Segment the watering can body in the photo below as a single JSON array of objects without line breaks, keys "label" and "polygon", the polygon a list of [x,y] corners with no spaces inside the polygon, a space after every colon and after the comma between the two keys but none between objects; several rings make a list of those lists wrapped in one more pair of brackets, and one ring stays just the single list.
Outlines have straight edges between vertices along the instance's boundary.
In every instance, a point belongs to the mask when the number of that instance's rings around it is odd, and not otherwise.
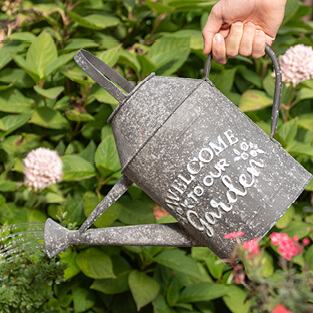
[{"label": "watering can body", "polygon": [[[179,226],[168,230],[168,234],[174,238],[173,243],[183,241],[178,246],[191,245],[208,247],[221,258],[229,258],[235,246],[236,241],[223,239],[225,234],[240,231],[244,232],[243,240],[263,237],[272,227],[301,193],[312,177],[303,167],[286,152],[277,141],[269,137],[215,87],[208,78],[202,80],[172,77],[162,77],[152,74],[134,88],[122,80],[123,89],[129,91],[127,95],[113,87],[103,86],[121,102],[109,119],[112,126],[123,174],[126,180],[124,191],[133,182],[178,220]],[[85,52],[76,55],[76,61],[90,76],[101,84],[102,79],[97,72],[100,65],[93,56]],[[72,243],[88,243],[86,237],[89,231],[85,227],[84,232],[76,233],[79,242],[72,239]],[[146,236],[154,236],[155,227],[145,229],[138,227],[137,232],[143,231]],[[113,197],[111,202],[115,201],[121,193],[118,189],[117,196]],[[109,70],[109,75],[116,75]]]}]

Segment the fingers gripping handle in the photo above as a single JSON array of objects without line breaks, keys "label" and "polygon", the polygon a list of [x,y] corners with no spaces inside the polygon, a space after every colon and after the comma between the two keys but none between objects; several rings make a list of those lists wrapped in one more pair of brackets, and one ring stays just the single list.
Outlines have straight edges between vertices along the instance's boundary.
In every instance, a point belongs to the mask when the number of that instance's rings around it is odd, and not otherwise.
[{"label": "fingers gripping handle", "polygon": [[81,49],[75,56],[74,59],[79,66],[85,73],[95,81],[108,92],[116,99],[121,102],[128,96],[124,92],[113,83],[114,82],[121,87],[128,93],[135,87],[125,79],[109,66],[96,57],[92,54],[85,50]]},{"label": "fingers gripping handle", "polygon": [[[279,114],[280,104],[282,85],[282,75],[279,61],[276,56],[273,50],[267,45],[265,45],[265,50],[266,52],[269,56],[272,61],[275,72],[275,89],[273,103],[272,111],[271,124],[271,138],[275,137],[274,136],[276,131]],[[208,80],[208,76],[210,72],[211,63],[212,57],[212,53],[210,53],[207,58],[204,71],[205,73],[205,79]]]}]

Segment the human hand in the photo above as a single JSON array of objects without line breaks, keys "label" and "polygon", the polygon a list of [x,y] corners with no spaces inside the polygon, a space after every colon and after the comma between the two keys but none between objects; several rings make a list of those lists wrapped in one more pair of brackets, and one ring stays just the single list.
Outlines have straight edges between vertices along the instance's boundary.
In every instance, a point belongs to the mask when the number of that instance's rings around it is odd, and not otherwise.
[{"label": "human hand", "polygon": [[248,56],[252,55],[255,59],[264,55],[265,43],[271,45],[283,20],[286,0],[220,0],[212,9],[206,24],[202,32],[204,40],[204,54],[208,54],[212,51],[214,60],[220,64],[225,64],[229,56],[233,57],[239,54],[243,56]]}]

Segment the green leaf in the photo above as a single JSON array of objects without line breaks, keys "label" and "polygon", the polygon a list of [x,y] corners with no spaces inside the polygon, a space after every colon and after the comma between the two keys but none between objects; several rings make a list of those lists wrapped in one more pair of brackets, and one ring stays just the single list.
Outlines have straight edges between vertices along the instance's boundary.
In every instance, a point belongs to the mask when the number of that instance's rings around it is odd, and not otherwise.
[{"label": "green leaf", "polygon": [[1,206],[0,211],[0,223],[2,224],[9,223],[7,224],[12,224],[28,222],[28,211],[26,208],[17,206],[13,203],[5,203]]},{"label": "green leaf", "polygon": [[15,54],[12,53],[11,56],[16,64],[21,68],[25,70],[26,72],[35,82],[39,82],[40,80],[40,78],[38,74],[35,70],[35,69],[29,66],[24,58],[19,55]]},{"label": "green leaf", "polygon": [[102,52],[98,54],[97,55],[98,58],[111,67],[114,67],[117,62],[119,58],[121,49],[121,45],[120,45],[113,48]]},{"label": "green leaf", "polygon": [[93,121],[94,119],[95,118],[91,115],[87,113],[83,113],[73,109],[74,110],[67,110],[65,111],[65,115],[69,120],[79,122],[84,122]]},{"label": "green leaf", "polygon": [[139,55],[138,53],[137,58],[138,62],[140,63],[141,69],[143,76],[149,75],[151,73],[156,71],[156,66],[150,61],[148,57],[144,55]]},{"label": "green leaf", "polygon": [[284,233],[287,233],[289,237],[293,237],[296,235],[301,239],[305,237],[310,233],[309,226],[309,225],[303,222],[296,222],[294,221],[285,228],[284,229]]},{"label": "green leaf", "polygon": [[29,32],[16,32],[18,33],[14,33],[7,37],[7,39],[14,40],[23,41],[32,42],[36,37],[33,33]]},{"label": "green leaf", "polygon": [[42,212],[38,210],[34,209],[28,209],[27,212],[27,218],[28,222],[36,222],[45,223],[46,219],[47,221],[47,215]]},{"label": "green leaf", "polygon": [[219,72],[214,72],[210,74],[210,78],[218,90],[219,89],[222,93],[226,93],[230,92],[234,82],[235,76],[237,69],[235,68],[231,69],[225,69]]},{"label": "green leaf", "polygon": [[30,68],[38,75],[40,80],[44,79],[45,76],[44,73],[46,69],[53,61],[57,59],[57,49],[55,44],[51,36],[44,30],[32,43],[27,52],[26,58],[26,62],[29,68]]},{"label": "green leaf", "polygon": [[128,196],[124,195],[116,202],[121,205],[120,209],[119,220],[123,223],[128,225],[147,224],[151,223],[155,223],[155,218],[152,209],[154,206],[154,202],[150,200],[146,201],[142,200],[134,200],[129,198]]},{"label": "green leaf", "polygon": [[94,85],[92,88],[90,93],[88,97],[88,102],[92,103],[95,99],[99,102],[109,104],[115,108],[118,104],[118,101],[105,90],[101,87],[97,85]]},{"label": "green leaf", "polygon": [[295,214],[295,208],[292,204],[289,209],[286,212],[279,220],[276,224],[275,226],[279,229],[283,229],[289,225],[292,221]]},{"label": "green leaf", "polygon": [[262,87],[262,79],[259,75],[254,72],[250,70],[247,67],[243,66],[238,67],[238,68],[240,75],[242,75],[243,78],[257,87],[260,88]]},{"label": "green leaf", "polygon": [[113,268],[114,272],[117,277],[115,279],[111,278],[107,279],[95,280],[93,284],[90,287],[90,288],[101,292],[105,294],[115,294],[124,292],[129,290],[128,279],[129,274],[132,268],[126,260],[122,257],[118,255],[114,255],[112,258]]},{"label": "green leaf", "polygon": [[40,87],[36,85],[33,87],[36,92],[42,96],[46,98],[52,99],[56,99],[64,90],[64,88],[63,86],[55,87],[47,89],[40,88]]},{"label": "green leaf", "polygon": [[24,70],[19,68],[6,68],[0,72],[0,82],[12,84],[13,83],[15,87],[20,88],[30,88],[34,85],[34,81],[30,78]]},{"label": "green leaf", "polygon": [[263,277],[269,277],[273,275],[274,269],[274,261],[272,255],[266,251],[263,251],[261,262],[260,270]]},{"label": "green leaf", "polygon": [[0,47],[0,70],[8,64],[12,59],[11,55],[4,49],[6,48]]},{"label": "green leaf", "polygon": [[44,72],[44,76],[48,76],[50,75],[62,67],[66,64],[71,60],[72,60],[76,53],[76,51],[71,53],[62,55],[60,56],[49,64],[46,68]]},{"label": "green leaf", "polygon": [[147,56],[156,67],[157,69],[156,74],[161,75],[168,76],[176,72],[187,59],[189,55],[190,51],[190,37],[183,37],[165,36],[160,39],[153,44],[150,49]]},{"label": "green leaf", "polygon": [[202,280],[202,274],[201,274],[197,265],[197,262],[189,256],[186,256],[184,251],[177,249],[168,249],[170,250],[165,250],[158,255],[154,258],[155,262],[175,270],[186,274],[199,279]]},{"label": "green leaf", "polygon": [[83,17],[77,14],[72,11],[67,11],[67,13],[71,20],[86,28],[97,30],[102,30],[105,28],[116,26],[120,23],[119,19],[113,15],[107,14],[92,14]]},{"label": "green leaf", "polygon": [[297,103],[298,102],[302,100],[309,99],[313,99],[313,91],[312,89],[303,87],[303,88],[300,89],[298,94],[296,98]]},{"label": "green leaf", "polygon": [[[119,217],[120,212],[122,208],[120,204],[117,202],[111,205],[93,224],[94,225],[99,228],[101,228],[109,226]],[[99,200],[98,198],[95,194],[91,193],[87,193],[84,197],[84,212],[86,216],[89,216],[99,203],[103,199]]]},{"label": "green leaf", "polygon": [[59,112],[52,109],[48,107],[40,107],[32,111],[32,116],[30,120],[30,122],[34,124],[45,128],[52,129],[67,129],[69,128],[69,124],[68,122]]},{"label": "green leaf", "polygon": [[77,181],[89,178],[95,176],[95,169],[92,164],[81,157],[77,155],[67,155],[62,157],[63,167],[63,178],[61,178],[65,181]]},{"label": "green leaf", "polygon": [[285,11],[284,19],[283,21],[283,25],[287,23],[295,14],[297,11],[299,7],[299,1],[297,0],[288,0],[286,4]]},{"label": "green leaf", "polygon": [[224,263],[221,263],[217,264],[216,262],[219,258],[215,256],[211,256],[205,260],[205,262],[211,275],[216,279],[217,279],[221,278],[226,266]]},{"label": "green leaf", "polygon": [[137,59],[135,54],[128,52],[130,51],[125,50],[121,50],[120,55],[119,63],[123,64],[127,64],[129,66],[137,73],[139,73],[141,69],[140,64]]},{"label": "green leaf", "polygon": [[167,13],[171,13],[176,9],[173,7],[171,7],[165,4],[160,3],[148,0],[145,0],[145,2],[150,9],[154,11],[158,14]]},{"label": "green leaf", "polygon": [[17,89],[10,89],[12,90],[7,90],[0,93],[0,111],[4,112],[15,113],[29,113],[33,109],[34,103],[32,99],[28,98],[27,98]]},{"label": "green leaf", "polygon": [[305,264],[308,264],[309,265],[311,270],[313,270],[313,245],[310,245],[305,252],[304,255]]},{"label": "green leaf", "polygon": [[304,114],[298,117],[297,123],[298,125],[299,126],[305,129],[313,131],[313,113],[308,113],[310,114]]},{"label": "green leaf", "polygon": [[313,157],[313,146],[312,146],[308,144],[304,144],[295,140],[293,140],[286,148],[285,147],[286,151],[293,155],[304,155],[308,156]]},{"label": "green leaf", "polygon": [[240,100],[239,107],[243,112],[259,110],[272,105],[273,103],[273,99],[268,96],[264,91],[256,90],[248,90],[243,93],[241,98]]},{"label": "green leaf", "polygon": [[313,191],[313,178],[307,186],[306,186],[305,190],[309,191]]},{"label": "green leaf", "polygon": [[210,9],[216,2],[215,0],[208,1],[204,0],[171,0],[167,2],[168,4],[168,5],[172,6],[181,11],[187,10],[191,9],[202,8]]},{"label": "green leaf", "polygon": [[0,192],[11,192],[16,191],[19,186],[19,183],[13,181],[7,180],[0,180]]},{"label": "green leaf", "polygon": [[180,297],[180,302],[187,303],[205,301],[207,301],[219,298],[228,294],[229,290],[226,286],[218,284],[212,283],[200,282],[202,283],[193,284],[189,285],[182,290]]},{"label": "green leaf", "polygon": [[283,138],[286,143],[290,143],[295,137],[297,133],[297,118],[295,118],[283,124],[282,125],[279,129],[278,131],[279,135]]},{"label": "green leaf", "polygon": [[178,312],[168,306],[163,296],[159,293],[157,297],[153,300],[152,305],[153,303],[154,312],[157,313],[174,313]]},{"label": "green leaf", "polygon": [[98,147],[95,154],[95,163],[97,168],[104,177],[106,177],[115,172],[119,171],[120,169],[120,164],[118,155],[115,143],[114,138],[113,136],[108,136],[103,139],[103,140]]},{"label": "green leaf", "polygon": [[0,119],[0,138],[6,136],[15,130],[27,123],[31,115],[30,113],[25,113],[27,114],[8,115]]},{"label": "green leaf", "polygon": [[94,164],[94,158],[95,152],[97,147],[94,141],[92,140],[91,140],[85,149],[80,153],[79,154],[80,157],[84,158],[84,159],[92,164]]},{"label": "green leaf", "polygon": [[137,306],[137,310],[140,311],[140,309],[155,299],[159,292],[160,286],[158,282],[149,276],[143,273],[136,270],[133,270],[129,275],[128,281],[130,289]]},{"label": "green leaf", "polygon": [[176,278],[179,276],[175,275],[173,279],[169,285],[167,289],[167,294],[166,292],[167,300],[168,304],[172,307],[178,302],[180,294],[180,291],[182,287],[180,279]]},{"label": "green leaf", "polygon": [[62,51],[70,51],[75,50],[75,51],[75,55],[77,51],[76,50],[90,48],[98,47],[98,44],[93,40],[85,38],[77,38],[75,39],[71,39],[69,43]]},{"label": "green leaf", "polygon": [[90,290],[83,288],[74,286],[72,290],[73,297],[74,311],[78,313],[84,312],[92,308],[95,304],[95,297],[94,293]]},{"label": "green leaf", "polygon": [[13,82],[9,85],[0,85],[0,91],[5,90],[6,90],[12,87],[14,83]]},{"label": "green leaf", "polygon": [[98,279],[111,278],[115,278],[113,271],[112,262],[110,257],[104,252],[96,248],[92,247],[82,251],[77,255],[76,262],[78,266],[85,275],[91,278]]},{"label": "green leaf", "polygon": [[245,291],[240,288],[236,286],[229,286],[228,289],[229,291],[226,296],[222,297],[225,303],[232,313],[248,313],[251,305],[251,301],[250,300],[246,301],[247,295]]}]

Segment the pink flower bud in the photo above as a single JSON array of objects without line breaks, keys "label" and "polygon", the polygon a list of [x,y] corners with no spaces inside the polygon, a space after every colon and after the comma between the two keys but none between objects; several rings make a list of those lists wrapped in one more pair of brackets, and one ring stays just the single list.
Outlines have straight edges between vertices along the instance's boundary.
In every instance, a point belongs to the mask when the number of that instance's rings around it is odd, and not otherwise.
[{"label": "pink flower bud", "polygon": [[224,239],[232,239],[244,236],[244,232],[240,231],[238,232],[234,232],[227,234],[224,235]]},{"label": "pink flower bud", "polygon": [[310,244],[310,239],[308,238],[304,238],[302,241],[303,246],[306,246]]},{"label": "pink flower bud", "polygon": [[273,313],[294,313],[290,311],[282,304],[278,304],[274,309],[272,312]]}]

